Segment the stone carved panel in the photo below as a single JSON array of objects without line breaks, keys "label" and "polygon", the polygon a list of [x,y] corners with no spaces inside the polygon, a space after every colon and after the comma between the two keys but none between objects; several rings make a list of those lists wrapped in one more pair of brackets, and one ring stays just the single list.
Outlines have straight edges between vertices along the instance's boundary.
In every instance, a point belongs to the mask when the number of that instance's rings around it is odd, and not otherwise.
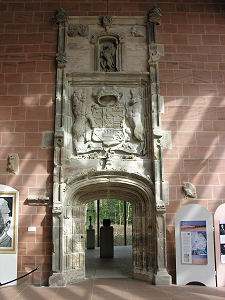
[{"label": "stone carved panel", "polygon": [[74,37],[78,35],[83,37],[88,36],[89,32],[89,28],[88,25],[82,24],[69,24],[67,33],[69,37]]},{"label": "stone carved panel", "polygon": [[143,148],[144,136],[144,132],[142,116],[142,98],[139,89],[126,89],[122,102],[121,98],[124,94],[115,87],[109,88],[92,89],[95,90],[91,93],[84,89],[75,88],[72,98],[72,105],[74,117],[74,121],[72,130],[75,154],[80,155],[88,154],[88,158],[96,158],[98,153],[103,159],[108,159],[116,153],[118,155],[126,153],[139,156]]}]

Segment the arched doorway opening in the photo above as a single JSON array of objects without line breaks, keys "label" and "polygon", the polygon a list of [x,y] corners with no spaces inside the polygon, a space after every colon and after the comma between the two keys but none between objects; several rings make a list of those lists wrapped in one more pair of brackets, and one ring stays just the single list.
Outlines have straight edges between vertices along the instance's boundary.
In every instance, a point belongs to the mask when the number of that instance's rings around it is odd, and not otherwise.
[{"label": "arched doorway opening", "polygon": [[[130,202],[114,199],[101,199],[89,202],[86,206],[86,234],[85,267],[85,274],[86,278],[111,278],[132,277],[132,206]],[[110,220],[110,227],[103,227],[104,220]]]},{"label": "arched doorway opening", "polygon": [[120,173],[111,171],[93,172],[68,180],[67,185],[64,191],[64,200],[62,208],[63,214],[58,215],[53,227],[54,245],[53,265],[57,271],[50,277],[50,284],[54,283],[59,281],[65,284],[79,281],[85,279],[85,225],[86,221],[85,207],[88,202],[103,198],[123,200],[132,203],[133,209],[133,229],[132,274],[133,278],[143,279],[157,284],[158,275],[162,279],[168,280],[169,276],[165,268],[166,264],[164,225],[164,218],[163,214],[158,214],[155,206],[154,195],[152,191],[152,182],[148,179],[136,174],[132,175],[122,171]]}]

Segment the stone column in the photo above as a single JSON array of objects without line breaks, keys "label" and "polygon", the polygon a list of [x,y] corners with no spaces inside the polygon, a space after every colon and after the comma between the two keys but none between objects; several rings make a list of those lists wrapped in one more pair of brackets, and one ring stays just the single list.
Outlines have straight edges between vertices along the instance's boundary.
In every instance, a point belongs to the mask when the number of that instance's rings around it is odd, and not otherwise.
[{"label": "stone column", "polygon": [[168,273],[166,267],[167,269],[167,262],[166,241],[166,231],[165,210],[165,206],[158,206],[157,208],[156,217],[156,221],[157,241],[157,250],[156,248],[157,256],[157,264],[156,268],[157,268],[156,272],[154,276],[154,281],[155,285],[171,285],[172,282],[171,277]]},{"label": "stone column", "polygon": [[160,57],[159,45],[157,43],[156,26],[160,24],[162,15],[160,9],[155,6],[149,10],[148,17],[148,36],[149,60],[150,82],[151,110],[151,121],[152,143],[153,172],[155,192],[155,203],[156,241],[156,260],[155,273],[153,277],[153,280],[156,285],[167,285],[171,284],[171,278],[166,269],[166,243],[165,206],[168,202],[168,183],[164,181],[163,153],[163,149],[171,145],[168,132],[165,133],[161,128],[161,115],[163,112],[163,99],[160,95],[158,64]]},{"label": "stone column", "polygon": [[54,154],[54,161],[53,184],[53,206],[52,210],[53,218],[53,244],[52,263],[52,267],[53,275],[49,279],[49,286],[66,286],[66,279],[63,272],[63,225],[63,218],[64,214],[63,209],[63,190],[64,186],[63,171],[62,167],[64,158],[64,138],[63,115],[64,87],[63,89],[64,79],[64,68],[66,63],[65,44],[65,30],[67,19],[67,14],[65,10],[61,9],[55,12],[54,18],[55,22],[58,26],[58,52],[56,56],[57,68],[56,104],[55,131]]}]

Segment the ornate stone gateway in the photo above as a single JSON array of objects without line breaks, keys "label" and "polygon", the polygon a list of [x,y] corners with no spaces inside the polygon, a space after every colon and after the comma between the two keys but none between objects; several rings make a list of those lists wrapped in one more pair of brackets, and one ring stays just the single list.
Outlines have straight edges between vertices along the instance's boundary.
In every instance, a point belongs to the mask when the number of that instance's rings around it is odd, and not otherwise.
[{"label": "ornate stone gateway", "polygon": [[147,18],[141,17],[68,17],[63,8],[55,13],[55,20],[59,27],[57,62],[57,73],[54,168],[53,215],[53,238],[54,248],[52,258],[52,275],[49,280],[51,286],[60,286],[79,281],[85,278],[85,224],[86,204],[90,201],[105,198],[113,198],[131,202],[133,206],[133,277],[149,281],[155,284],[171,284],[171,278],[166,269],[165,206],[168,202],[168,183],[164,181],[162,153],[164,148],[170,147],[170,133],[161,131],[161,120],[160,116],[163,111],[163,97],[159,96],[158,61],[163,52],[163,47],[156,44],[156,25],[160,24],[161,12],[156,6],[149,11]]}]

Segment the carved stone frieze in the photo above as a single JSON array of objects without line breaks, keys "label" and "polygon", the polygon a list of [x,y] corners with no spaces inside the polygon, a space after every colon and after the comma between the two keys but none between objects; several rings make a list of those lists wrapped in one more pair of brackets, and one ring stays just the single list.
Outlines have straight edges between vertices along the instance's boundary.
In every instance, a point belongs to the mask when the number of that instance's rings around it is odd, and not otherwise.
[{"label": "carved stone frieze", "polygon": [[19,155],[17,153],[13,153],[8,155],[7,164],[7,170],[9,174],[19,174]]},{"label": "carved stone frieze", "polygon": [[89,32],[89,26],[85,24],[69,24],[68,28],[67,33],[69,37],[74,37],[78,35],[84,37],[88,36]]}]

